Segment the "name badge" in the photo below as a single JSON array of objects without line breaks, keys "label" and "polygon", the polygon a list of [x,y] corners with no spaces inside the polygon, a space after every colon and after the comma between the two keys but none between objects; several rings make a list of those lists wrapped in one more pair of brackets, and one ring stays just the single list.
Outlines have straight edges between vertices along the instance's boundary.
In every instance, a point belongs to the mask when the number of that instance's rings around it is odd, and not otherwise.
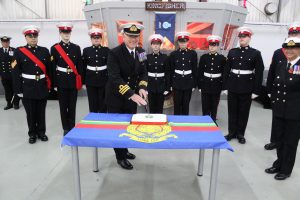
[{"label": "name badge", "polygon": [[14,55],[14,51],[9,51],[9,56],[13,56]]}]

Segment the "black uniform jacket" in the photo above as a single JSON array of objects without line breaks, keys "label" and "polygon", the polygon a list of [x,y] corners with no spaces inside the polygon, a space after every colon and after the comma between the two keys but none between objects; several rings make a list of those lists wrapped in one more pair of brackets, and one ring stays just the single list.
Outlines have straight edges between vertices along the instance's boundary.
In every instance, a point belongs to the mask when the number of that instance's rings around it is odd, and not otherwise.
[{"label": "black uniform jacket", "polygon": [[[174,51],[170,54],[169,62],[170,60],[171,78],[171,84],[172,88],[181,90],[185,90],[189,89],[196,88],[197,84],[197,54],[194,50],[187,49],[183,50],[179,49]],[[180,74],[175,72],[175,70],[184,71],[192,71],[192,73],[188,74]]]},{"label": "black uniform jacket", "polygon": [[[97,46],[99,47],[93,46],[92,46],[84,49],[83,48],[83,53],[82,57],[83,59],[82,80],[87,86],[100,87],[104,87],[107,81],[108,77],[108,75],[107,68],[105,69],[103,68],[107,67],[107,61],[108,54],[109,50],[107,47]],[[104,69],[99,70],[96,68],[92,68],[97,70],[94,71],[87,68],[88,66],[95,67],[99,67]]]},{"label": "black uniform jacket", "polygon": [[[212,53],[209,53],[202,55],[199,62],[198,73],[198,87],[202,92],[213,93],[220,93],[222,89],[223,81],[223,76],[224,69],[226,62],[226,58],[222,55],[217,53],[213,54]],[[222,76],[218,77],[214,77],[216,78],[205,76],[204,73],[206,73],[206,75],[213,74],[219,74]]]},{"label": "black uniform jacket", "polygon": [[146,57],[144,50],[139,47],[135,48],[135,59],[131,56],[125,44],[123,43],[116,47],[109,52],[107,65],[108,69],[108,81],[106,87],[106,93],[105,100],[107,105],[118,106],[122,105],[127,102],[130,97],[137,91],[140,89],[147,89],[147,73],[144,61],[140,58]]},{"label": "black uniform jacket", "polygon": [[[13,68],[12,72],[13,78],[14,90],[17,95],[23,93],[23,98],[36,99],[42,99],[47,97],[49,92],[48,91],[46,78],[40,78],[40,75],[44,75],[44,72],[30,59],[17,48],[14,54],[14,60],[12,64],[12,68]],[[40,60],[46,67],[46,73],[51,80],[52,75],[51,71],[52,67],[51,64],[49,51],[47,48],[39,46],[34,47],[28,46],[23,46],[26,48]],[[22,78],[22,74],[29,75],[36,75],[35,79]]]},{"label": "black uniform jacket", "polygon": [[[54,82],[53,86],[55,87],[68,88],[76,88],[76,80],[74,72],[71,72],[71,68],[68,65],[63,59],[54,47],[56,44],[51,47],[50,53],[51,51],[51,58],[54,71]],[[81,51],[79,46],[75,44],[70,42],[67,44],[61,41],[59,44],[60,44],[69,57],[73,62],[79,74],[83,73],[82,72],[82,62]],[[64,72],[57,70],[57,66],[68,69],[68,72]]]},{"label": "black uniform jacket", "polygon": [[[147,59],[145,62],[146,68],[148,73],[148,85],[147,89],[149,92],[156,93],[162,93],[165,91],[169,91],[170,89],[170,69],[168,61],[168,56],[160,52],[157,54],[153,54],[155,53],[149,54],[147,55]],[[164,74],[164,76],[162,77],[153,77],[153,74],[160,74],[160,75]],[[152,73],[150,77],[149,73]]]},{"label": "black uniform jacket", "polygon": [[[240,47],[231,49],[228,54],[227,59],[227,63],[225,67],[224,80],[224,88],[232,92],[243,94],[244,93],[254,93],[258,95],[260,94],[263,76],[264,66],[260,51],[257,50],[248,46],[246,47]],[[230,70],[249,70],[254,72],[250,74],[235,74]]]},{"label": "black uniform jacket", "polygon": [[270,94],[271,92],[272,87],[275,76],[274,71],[277,65],[281,63],[286,61],[287,60],[285,54],[284,56],[283,49],[281,48],[274,51],[274,52],[270,66],[267,81],[267,93]]},{"label": "black uniform jacket", "polygon": [[[274,80],[272,86],[271,100],[273,112],[275,116],[293,120],[300,120],[300,74],[293,74],[293,72],[287,70],[287,61],[283,61],[285,62],[278,63],[274,69]],[[291,68],[297,67],[297,65],[300,70],[300,60],[298,60],[296,64]],[[300,71],[297,72],[300,73]]]},{"label": "black uniform jacket", "polygon": [[11,68],[11,62],[12,62],[15,49],[16,48],[9,47],[8,49],[8,53],[4,53],[4,49],[2,48],[0,48],[0,74],[2,78],[7,79],[12,79]]}]

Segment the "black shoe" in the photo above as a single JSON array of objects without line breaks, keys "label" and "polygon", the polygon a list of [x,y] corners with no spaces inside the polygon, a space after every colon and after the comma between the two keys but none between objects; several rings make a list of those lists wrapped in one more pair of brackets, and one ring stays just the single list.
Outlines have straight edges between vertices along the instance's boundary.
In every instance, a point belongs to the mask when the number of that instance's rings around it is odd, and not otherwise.
[{"label": "black shoe", "polygon": [[4,110],[7,110],[13,108],[13,106],[11,105],[6,105],[8,106],[4,107]]},{"label": "black shoe", "polygon": [[290,174],[287,174],[279,173],[277,174],[273,177],[277,180],[284,180],[289,177],[290,177]]},{"label": "black shoe", "polygon": [[128,152],[126,154],[126,159],[128,159],[132,160],[136,158],[137,157],[133,154]]},{"label": "black shoe", "polygon": [[279,172],[279,169],[275,167],[272,167],[265,169],[265,172],[269,174],[274,174]]},{"label": "black shoe", "polygon": [[37,138],[33,136],[31,138],[30,136],[28,141],[31,145],[32,144],[36,143]]},{"label": "black shoe", "polygon": [[237,137],[233,134],[229,134],[225,136],[225,138],[227,141],[231,141],[230,140],[235,138]]},{"label": "black shoe", "polygon": [[13,106],[15,110],[18,110],[19,109],[19,105],[15,105]]},{"label": "black shoe", "polygon": [[271,142],[271,143],[265,145],[264,148],[267,150],[272,150],[277,148],[276,143]]},{"label": "black shoe", "polygon": [[237,138],[239,143],[241,144],[245,144],[246,143],[246,139],[242,136],[238,137]]},{"label": "black shoe", "polygon": [[117,163],[124,169],[130,170],[133,169],[133,165],[126,159],[122,160],[117,160]]},{"label": "black shoe", "polygon": [[48,137],[45,135],[41,135],[43,136],[38,136],[38,140],[39,138],[40,140],[46,142],[44,141],[48,141]]}]

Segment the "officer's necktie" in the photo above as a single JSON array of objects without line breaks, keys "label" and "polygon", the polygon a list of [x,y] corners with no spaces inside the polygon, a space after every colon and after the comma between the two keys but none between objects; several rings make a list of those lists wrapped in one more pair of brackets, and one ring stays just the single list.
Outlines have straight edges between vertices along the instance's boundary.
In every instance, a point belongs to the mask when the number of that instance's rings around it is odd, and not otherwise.
[{"label": "officer's necktie", "polygon": [[134,60],[135,58],[134,53],[135,52],[131,51],[131,55]]},{"label": "officer's necktie", "polygon": [[290,61],[289,63],[288,61],[287,70],[289,70],[291,66],[291,65]]},{"label": "officer's necktie", "polygon": [[8,49],[5,48],[4,51],[4,53],[8,53]]}]

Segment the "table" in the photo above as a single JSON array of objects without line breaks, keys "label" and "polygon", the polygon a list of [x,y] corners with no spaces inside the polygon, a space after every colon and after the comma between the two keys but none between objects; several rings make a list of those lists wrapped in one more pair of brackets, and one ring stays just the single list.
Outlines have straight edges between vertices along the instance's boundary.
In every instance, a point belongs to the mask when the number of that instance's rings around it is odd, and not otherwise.
[{"label": "table", "polygon": [[204,153],[206,149],[213,149],[212,160],[209,195],[208,200],[215,200],[219,161],[220,149],[225,149],[233,151],[232,147],[227,143],[220,130],[209,116],[178,116],[168,115],[168,125],[136,125],[130,124],[132,114],[127,114],[89,113],[86,117],[77,124],[62,140],[62,145],[66,145],[72,147],[72,156],[73,172],[75,187],[75,200],[81,200],[81,192],[79,168],[79,164],[78,147],[93,147],[93,160],[94,172],[99,171],[98,162],[98,155],[97,148],[131,148],[154,149],[199,149],[199,153],[198,170],[197,175],[202,177],[203,173]]}]

